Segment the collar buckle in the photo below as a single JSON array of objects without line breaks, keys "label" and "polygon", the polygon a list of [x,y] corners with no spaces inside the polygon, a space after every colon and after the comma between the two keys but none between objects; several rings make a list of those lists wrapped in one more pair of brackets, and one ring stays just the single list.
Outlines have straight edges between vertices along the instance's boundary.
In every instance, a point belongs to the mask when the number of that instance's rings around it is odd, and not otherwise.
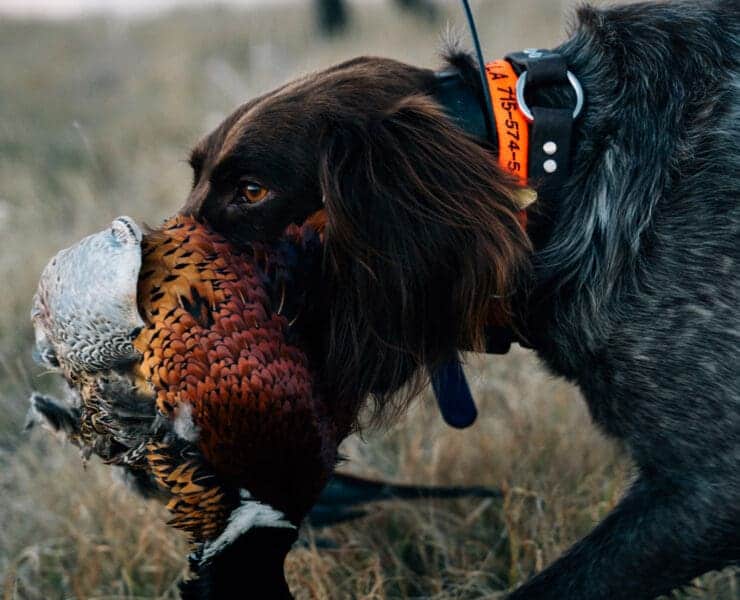
[{"label": "collar buckle", "polygon": [[[585,98],[584,90],[577,77],[570,71],[564,55],[548,50],[529,49],[510,54],[506,58],[519,75],[516,84],[516,97],[519,111],[531,127],[529,162],[529,184],[537,190],[540,197],[547,199],[557,199],[563,186],[567,184],[571,168],[571,144],[575,121],[582,114]],[[556,88],[572,88],[575,101],[574,108],[537,104],[529,105],[524,97],[526,91]],[[547,105],[550,95],[544,97]]]},{"label": "collar buckle", "polygon": [[[534,121],[534,116],[527,103],[525,97],[525,91],[527,83],[527,72],[525,69],[519,76],[517,81],[516,88],[517,101],[520,110],[530,123]],[[567,70],[566,73],[567,79],[575,93],[576,100],[574,109],[572,115],[574,121],[578,118],[582,111],[584,103],[584,94],[583,89],[578,79],[571,71]]]}]

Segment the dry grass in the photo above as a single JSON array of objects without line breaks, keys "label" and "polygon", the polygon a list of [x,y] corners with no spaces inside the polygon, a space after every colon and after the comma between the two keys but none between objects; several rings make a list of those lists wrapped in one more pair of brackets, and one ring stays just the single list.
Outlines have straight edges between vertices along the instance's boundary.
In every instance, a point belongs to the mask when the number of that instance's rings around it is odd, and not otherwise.
[{"label": "dry grass", "polygon": [[[161,507],[137,499],[95,460],[84,467],[77,452],[42,433],[20,434],[30,387],[53,387],[53,382],[30,365],[31,332],[26,312],[41,268],[52,253],[123,213],[154,223],[175,210],[186,193],[191,177],[183,160],[190,145],[240,101],[301,72],[369,51],[434,66],[437,32],[384,6],[360,10],[352,35],[332,42],[316,40],[308,11],[179,13],[148,21],[0,22],[0,276],[6,285],[0,300],[0,566],[3,599],[93,599],[176,598],[175,585],[184,568],[184,541],[165,526]],[[348,440],[344,448],[351,471],[412,482],[479,483],[499,486],[507,492],[502,500],[390,504],[376,508],[368,518],[327,531],[304,531],[304,544],[289,557],[289,578],[298,598],[458,598],[495,597],[547,563],[598,521],[616,503],[630,476],[630,465],[615,446],[597,434],[577,393],[565,383],[548,377],[530,354],[519,350],[504,358],[472,358],[467,371],[473,380],[482,418],[473,429],[462,434],[444,427],[428,397],[391,431]],[[497,56],[512,48],[553,44],[560,35],[563,3],[541,0],[477,3],[489,55]],[[727,571],[706,576],[681,597],[721,600],[740,599],[737,574]]]}]

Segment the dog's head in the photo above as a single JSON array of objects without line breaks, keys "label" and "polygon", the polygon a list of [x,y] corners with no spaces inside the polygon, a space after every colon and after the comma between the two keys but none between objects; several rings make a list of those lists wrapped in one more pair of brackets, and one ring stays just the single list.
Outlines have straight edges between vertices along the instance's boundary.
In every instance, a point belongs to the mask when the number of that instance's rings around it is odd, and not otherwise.
[{"label": "dog's head", "polygon": [[[381,58],[359,58],[298,80],[244,104],[193,149],[191,160],[195,181],[183,211],[203,218],[233,241],[276,238],[289,223],[301,223],[313,215],[324,223],[325,259],[320,293],[324,310],[322,358],[328,383],[338,398],[364,397],[373,392],[382,407],[399,386],[421,382],[427,369],[448,358],[455,348],[481,349],[484,325],[508,310],[506,299],[526,265],[529,243],[516,218],[516,183],[499,169],[491,149],[461,132],[433,98],[434,72]],[[458,56],[455,66],[475,72],[473,64]]]}]

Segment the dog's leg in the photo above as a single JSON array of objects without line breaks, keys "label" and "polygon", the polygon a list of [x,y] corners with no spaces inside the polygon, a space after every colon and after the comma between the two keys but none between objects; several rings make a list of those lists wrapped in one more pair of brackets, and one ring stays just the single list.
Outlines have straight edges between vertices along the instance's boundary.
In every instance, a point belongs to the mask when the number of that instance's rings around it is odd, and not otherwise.
[{"label": "dog's leg", "polygon": [[676,484],[642,477],[612,513],[594,530],[561,558],[509,596],[509,600],[551,599],[556,600],[640,600],[653,598],[687,583],[704,572],[721,568],[740,558],[740,524],[738,520],[738,500],[725,497],[721,478],[686,481]]}]

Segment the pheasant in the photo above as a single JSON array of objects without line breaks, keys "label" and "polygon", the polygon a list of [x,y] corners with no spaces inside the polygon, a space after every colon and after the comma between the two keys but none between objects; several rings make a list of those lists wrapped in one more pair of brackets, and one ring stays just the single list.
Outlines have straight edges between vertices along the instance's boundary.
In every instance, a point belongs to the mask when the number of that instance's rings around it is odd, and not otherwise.
[{"label": "pheasant", "polygon": [[443,488],[393,485],[339,474],[325,487],[337,461],[337,446],[353,427],[358,402],[328,401],[309,354],[317,354],[300,325],[315,315],[306,296],[321,246],[315,225],[291,226],[277,243],[233,246],[202,224],[186,217],[176,217],[145,236],[131,218],[120,217],[107,229],[58,254],[43,272],[32,310],[38,361],[62,373],[70,387],[71,406],[40,394],[32,394],[32,413],[80,447],[85,457],[95,454],[109,464],[123,467],[140,492],[163,499],[172,513],[171,525],[187,533],[192,544],[191,579],[181,586],[184,598],[231,598],[231,587],[248,580],[256,597],[291,597],[283,573],[283,560],[296,538],[298,525],[310,510],[311,524],[319,527],[363,516],[360,505],[391,498],[437,498],[497,495],[487,488]]},{"label": "pheasant", "polygon": [[172,514],[171,524],[187,533],[196,551],[191,563],[197,577],[183,586],[183,597],[221,597],[227,594],[226,566],[238,558],[240,576],[251,569],[253,585],[269,591],[270,597],[289,596],[282,569],[284,557],[296,538],[298,526],[328,480],[336,462],[337,444],[349,433],[338,428],[316,383],[308,358],[293,335],[287,311],[300,294],[289,289],[292,275],[303,269],[317,237],[309,228],[292,228],[278,244],[234,247],[203,225],[187,217],[177,217],[144,236],[134,222],[126,217],[115,220],[109,230],[93,235],[55,257],[43,273],[32,311],[38,357],[48,366],[60,370],[77,396],[69,410],[38,394],[33,401],[38,411],[55,418],[87,457],[93,452],[110,464],[124,466],[145,489],[164,497]]}]

